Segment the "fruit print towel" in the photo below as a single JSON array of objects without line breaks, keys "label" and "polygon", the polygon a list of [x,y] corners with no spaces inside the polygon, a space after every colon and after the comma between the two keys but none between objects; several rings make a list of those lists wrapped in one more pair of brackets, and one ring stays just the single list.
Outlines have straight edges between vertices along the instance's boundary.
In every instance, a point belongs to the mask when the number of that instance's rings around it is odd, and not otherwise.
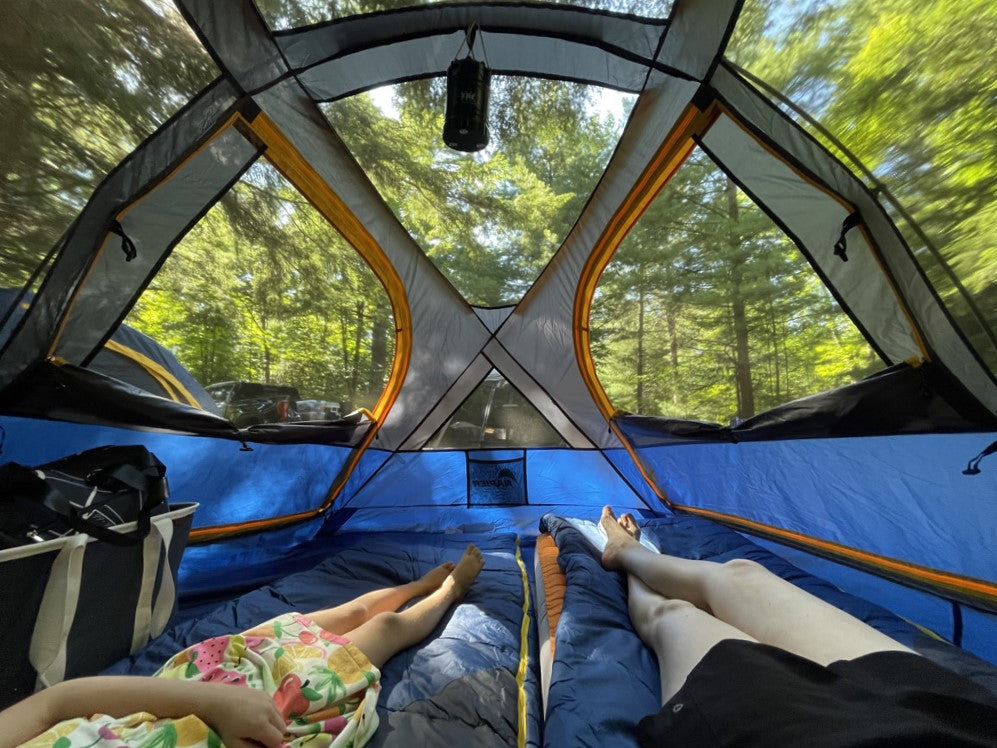
[{"label": "fruit print towel", "polygon": [[[378,726],[376,704],[380,688],[380,673],[359,649],[346,639],[326,631],[296,612],[273,619],[274,637],[233,635],[211,638],[184,650],[169,659],[153,677],[228,683],[235,687],[249,687],[270,693],[287,724],[285,739],[287,748],[358,748],[368,741]],[[220,738],[194,714],[180,719],[159,719],[146,711],[119,718],[103,715],[65,720],[26,744],[25,748],[221,748]]]}]

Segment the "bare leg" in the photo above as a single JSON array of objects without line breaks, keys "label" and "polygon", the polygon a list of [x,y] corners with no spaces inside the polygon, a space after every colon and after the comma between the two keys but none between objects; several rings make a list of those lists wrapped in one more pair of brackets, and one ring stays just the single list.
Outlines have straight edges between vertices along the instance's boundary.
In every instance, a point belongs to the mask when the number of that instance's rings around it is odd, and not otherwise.
[{"label": "bare leg", "polygon": [[[379,613],[397,610],[412,599],[428,595],[436,590],[453,570],[455,565],[449,561],[435,568],[419,579],[409,583],[395,587],[378,589],[364,594],[353,600],[335,607],[306,614],[315,624],[329,632],[341,635],[358,627]],[[274,636],[272,624],[268,622],[244,632],[245,635]]]},{"label": "bare leg", "polygon": [[845,660],[880,651],[913,651],[857,619],[769,572],[757,563],[743,559],[722,563],[682,559],[651,551],[638,543],[615,518],[607,506],[600,521],[609,538],[602,559],[606,568],[623,570],[640,578],[649,588],[666,597],[685,600],[758,641],[781,648],[825,665],[836,660]]},{"label": "bare leg", "polygon": [[737,629],[723,622],[683,600],[670,600],[654,592],[633,575],[628,575],[628,601],[630,618],[638,634],[646,645],[656,653],[660,672],[662,704],[672,698],[682,686],[693,669],[713,646],[725,639],[756,640]]},{"label": "bare leg", "polygon": [[480,551],[470,544],[459,562],[438,588],[428,596],[401,612],[382,612],[346,634],[347,638],[363,652],[374,665],[380,668],[396,653],[425,639],[436,627],[446,612],[463,597],[484,565]]}]

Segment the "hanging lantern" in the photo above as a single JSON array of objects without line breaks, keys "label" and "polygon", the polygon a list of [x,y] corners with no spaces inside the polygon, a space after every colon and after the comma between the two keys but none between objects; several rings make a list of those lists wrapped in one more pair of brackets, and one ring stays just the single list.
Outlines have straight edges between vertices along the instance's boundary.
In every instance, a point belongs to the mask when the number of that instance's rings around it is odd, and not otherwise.
[{"label": "hanging lantern", "polygon": [[486,147],[489,141],[488,114],[490,72],[485,62],[476,60],[470,56],[477,28],[473,27],[467,32],[468,55],[462,59],[455,59],[450,65],[447,72],[447,101],[442,140],[451,148],[466,152],[476,152]]}]

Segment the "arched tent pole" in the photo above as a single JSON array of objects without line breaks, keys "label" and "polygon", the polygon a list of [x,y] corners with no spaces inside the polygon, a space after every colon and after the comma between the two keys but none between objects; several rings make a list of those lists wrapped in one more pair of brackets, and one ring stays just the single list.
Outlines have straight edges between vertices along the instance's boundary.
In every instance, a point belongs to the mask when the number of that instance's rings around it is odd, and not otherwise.
[{"label": "arched tent pole", "polygon": [[585,383],[604,416],[610,422],[615,411],[599,381],[591,354],[588,321],[592,302],[601,274],[620,244],[667,182],[680,167],[696,145],[693,137],[706,131],[718,115],[717,106],[710,106],[705,111],[690,103],[603,232],[588,258],[575,293],[573,328],[575,353]]},{"label": "arched tent pole", "polygon": [[[740,6],[739,0],[677,0],[667,21],[576,8],[552,6],[523,7],[480,3],[412,8],[342,19],[272,35],[250,2],[243,4],[234,16],[223,18],[216,4],[198,0],[181,0],[188,17],[216,58],[254,99],[367,226],[401,273],[413,312],[413,357],[435,357],[433,366],[413,361],[397,403],[380,428],[381,444],[386,450],[401,447],[493,335],[460,297],[438,273],[397,221],[313,103],[399,80],[444,73],[455,45],[445,45],[448,54],[429,53],[451,32],[459,42],[470,20],[476,21],[488,39],[489,60],[504,72],[583,81],[628,90],[662,86],[664,78],[681,85],[668,87],[684,98],[717,62]],[[555,328],[507,333],[505,326],[494,336],[543,391],[558,392],[547,362],[524,359],[522,347],[533,348],[546,334],[571,337],[571,297],[559,312]],[[552,399],[595,445],[618,446],[618,439],[606,436],[605,422],[596,426],[598,410],[580,396],[586,389],[576,374],[565,372],[572,380],[572,395]],[[631,168],[642,168],[657,139],[631,132],[619,178],[626,182]],[[577,240],[569,250],[571,265],[589,253]],[[671,122],[672,108],[664,100],[651,107]],[[390,66],[357,64],[374,52]],[[547,325],[543,318],[524,319],[516,310],[517,325]],[[609,190],[608,200],[615,201],[622,183]],[[571,55],[549,53],[562,47],[573,50]],[[595,72],[578,76],[585,63]],[[679,64],[685,48],[695,53]],[[398,36],[402,17],[407,34]],[[446,318],[451,329],[438,328]],[[384,24],[386,15],[398,23]]]},{"label": "arched tent pole", "polygon": [[[384,286],[392,306],[396,331],[395,355],[388,384],[370,414],[376,425],[380,423],[394,402],[409,366],[412,347],[412,325],[411,312],[403,283],[381,247],[356,216],[301,155],[269,117],[261,113],[248,125],[266,146],[266,157],[326,219],[364,259]],[[367,439],[373,438],[376,427]]]},{"label": "arched tent pole", "polygon": [[411,314],[403,283],[382,249],[358,219],[266,115],[261,113],[245,123],[266,147],[266,157],[302,194],[365,260],[385,287],[392,305],[396,330],[396,349],[389,380],[373,411],[369,413],[371,425],[360,444],[354,447],[350,456],[319,506],[309,511],[246,522],[197,528],[191,531],[191,543],[201,543],[286,526],[318,517],[330,508],[366,449],[375,437],[384,417],[397,398],[410,363],[412,346],[412,329]]},{"label": "arched tent pole", "polygon": [[[693,105],[689,106],[602,234],[583,271],[576,294],[574,329],[576,352],[584,379],[595,401],[653,491],[670,508],[711,519],[739,530],[755,533],[777,541],[787,543],[824,557],[954,599],[997,610],[997,584],[984,580],[965,576],[908,562],[729,514],[678,503],[661,489],[652,469],[643,461],[635,447],[614,422],[615,411],[598,379],[589,345],[588,317],[599,277],[626,235],[691,151],[695,144],[726,111],[718,102],[713,102],[704,111]],[[897,295],[898,304],[903,308],[903,298]],[[839,203],[843,198],[834,196]]]},{"label": "arched tent pole", "polygon": [[582,377],[592,397],[609,425],[629,454],[643,477],[657,496],[670,507],[675,506],[657,484],[633,447],[615,424],[613,418],[615,410],[599,380],[591,353],[588,321],[595,291],[602,273],[620,244],[670,178],[675,174],[695,146],[694,137],[706,131],[720,113],[714,104],[704,110],[690,102],[681,116],[602,233],[583,268],[575,294],[573,328],[575,354]]}]

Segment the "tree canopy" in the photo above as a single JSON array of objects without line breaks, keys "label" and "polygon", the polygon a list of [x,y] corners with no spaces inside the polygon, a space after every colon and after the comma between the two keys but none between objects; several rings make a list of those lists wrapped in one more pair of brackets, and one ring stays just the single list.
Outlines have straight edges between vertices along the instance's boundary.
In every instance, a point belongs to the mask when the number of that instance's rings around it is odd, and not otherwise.
[{"label": "tree canopy", "polygon": [[[992,371],[997,370],[997,348],[993,336],[997,310],[997,132],[994,114],[997,98],[997,4],[984,0],[953,3],[942,0],[797,0],[775,3],[770,0],[748,0],[727,53],[734,61],[799,103],[866,165],[902,203],[968,293],[979,314],[972,313],[967,300],[909,224],[898,215],[898,224],[941,296]],[[819,132],[808,129],[835,153],[840,149]]]},{"label": "tree canopy", "polygon": [[[997,5],[987,0],[770,0],[748,0],[728,50],[730,58],[804,105],[896,194],[970,294],[978,316],[917,234],[907,233],[918,259],[986,361],[997,369],[997,351],[982,327],[997,319],[997,144],[993,114],[997,96]],[[789,240],[704,154],[696,152],[668,183],[610,261],[598,287],[590,321],[592,350],[600,380],[615,406],[639,413],[730,422],[792,399],[859,379],[883,366]],[[497,76],[493,79],[490,147],[480,154],[459,155],[442,144],[443,81],[416,81],[322,105],[322,110],[414,240],[469,302],[483,307],[517,303],[566,236],[606,166],[627,114],[611,96],[581,84]],[[395,331],[385,290],[358,256],[264,157],[183,238],[126,320],[172,350],[202,383],[241,380],[295,385],[303,397],[371,407],[381,393],[394,353]],[[164,0],[60,1],[14,0],[5,7],[6,32],[0,40],[0,131],[6,150],[0,165],[0,284],[22,286],[110,169],[219,73],[175,9]],[[260,0],[259,9],[276,29],[408,4],[402,0],[328,2]],[[661,3],[592,0],[591,6],[630,13],[663,12]]]}]

